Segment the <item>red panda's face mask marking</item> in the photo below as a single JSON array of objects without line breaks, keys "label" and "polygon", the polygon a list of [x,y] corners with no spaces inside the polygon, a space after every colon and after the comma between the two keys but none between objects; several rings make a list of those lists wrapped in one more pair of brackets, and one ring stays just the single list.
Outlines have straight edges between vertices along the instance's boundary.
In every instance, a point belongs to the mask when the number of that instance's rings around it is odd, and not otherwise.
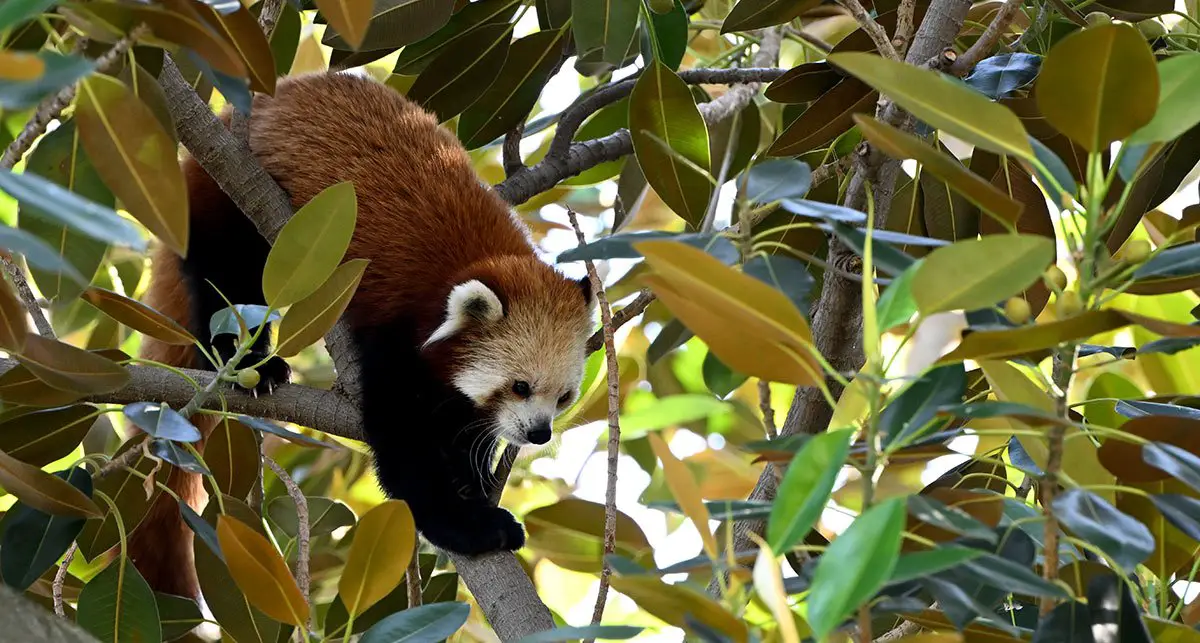
[{"label": "red panda's face mask marking", "polygon": [[591,308],[581,297],[576,306],[564,307],[561,302],[539,301],[536,295],[510,299],[504,307],[497,295],[481,282],[472,280],[455,287],[448,298],[445,320],[425,345],[457,335],[457,366],[452,374],[452,384],[490,417],[490,431],[516,445],[540,445],[551,441],[553,420],[576,400],[582,378],[586,356],[586,341],[592,330]]}]

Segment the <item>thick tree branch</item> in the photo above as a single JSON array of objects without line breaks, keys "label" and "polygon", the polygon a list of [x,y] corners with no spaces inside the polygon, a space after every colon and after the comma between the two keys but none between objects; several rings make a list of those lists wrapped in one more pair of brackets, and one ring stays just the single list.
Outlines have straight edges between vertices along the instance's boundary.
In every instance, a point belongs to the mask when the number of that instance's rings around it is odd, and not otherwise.
[{"label": "thick tree branch", "polygon": [[[550,149],[542,161],[494,186],[497,193],[511,204],[517,205],[553,187],[563,180],[579,174],[602,163],[616,160],[633,152],[632,142],[628,130],[622,129],[606,137],[570,144],[571,140],[579,126],[591,113],[628,95],[636,81],[625,79],[596,92],[564,111]],[[699,106],[701,114],[709,124],[719,122],[744,107],[761,86],[780,77],[787,70],[775,68],[746,68],[742,69],[704,69],[681,72],[680,77],[692,84],[736,84],[740,85],[714,100]]]},{"label": "thick tree branch", "polygon": [[991,54],[998,41],[1011,25],[1018,11],[1023,4],[1023,0],[1007,0],[1001,7],[985,31],[967,51],[960,55],[948,69],[948,73],[961,77],[969,73],[979,61]]}]

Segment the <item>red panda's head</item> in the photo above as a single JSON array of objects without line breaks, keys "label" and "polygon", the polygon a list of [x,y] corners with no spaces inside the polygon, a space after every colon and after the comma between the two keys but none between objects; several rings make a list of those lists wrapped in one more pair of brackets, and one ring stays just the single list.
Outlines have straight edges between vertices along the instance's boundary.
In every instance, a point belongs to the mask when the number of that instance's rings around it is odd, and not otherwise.
[{"label": "red panda's head", "polygon": [[572,404],[578,395],[587,356],[586,343],[594,328],[593,316],[595,304],[589,279],[569,279],[531,255],[493,258],[457,277],[446,299],[443,318],[424,344],[426,350],[434,349],[448,357],[445,378],[460,392],[471,400],[490,420],[490,431],[516,445],[544,444],[550,440],[553,419]]}]

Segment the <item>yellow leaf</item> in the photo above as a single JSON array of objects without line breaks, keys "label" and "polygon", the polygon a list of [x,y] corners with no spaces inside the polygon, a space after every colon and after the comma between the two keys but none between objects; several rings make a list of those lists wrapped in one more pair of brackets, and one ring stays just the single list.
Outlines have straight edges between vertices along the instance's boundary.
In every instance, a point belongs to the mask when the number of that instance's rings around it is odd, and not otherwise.
[{"label": "yellow leaf", "polygon": [[356,50],[361,44],[365,36],[372,17],[373,4],[372,0],[314,0],[317,7],[330,24],[342,38]]},{"label": "yellow leaf", "polygon": [[99,518],[104,514],[91,499],[65,480],[47,473],[39,468],[18,460],[0,450],[0,484],[5,490],[30,507],[49,514],[87,518]]},{"label": "yellow leaf", "polygon": [[407,504],[401,500],[388,500],[366,512],[358,522],[342,576],[338,585],[338,592],[350,616],[360,614],[385,597],[402,582],[414,549],[416,534],[414,520]]},{"label": "yellow leaf", "polygon": [[267,303],[274,308],[283,308],[311,295],[329,278],[343,258],[353,234],[357,213],[356,194],[352,182],[344,181],[324,189],[296,212],[279,233],[266,260],[262,278],[262,288]]},{"label": "yellow leaf", "polygon": [[647,437],[655,454],[662,462],[663,470],[668,486],[679,505],[690,519],[701,536],[706,553],[714,560],[718,557],[717,543],[709,525],[709,515],[695,480],[685,465],[672,454],[668,446],[657,433],[648,433]]},{"label": "yellow leaf", "polygon": [[253,605],[271,618],[300,627],[306,627],[309,616],[310,608],[278,550],[263,536],[238,519],[221,514],[217,520],[217,533],[220,547],[234,581]]},{"label": "yellow leaf", "polygon": [[32,81],[41,77],[45,70],[44,60],[35,55],[17,51],[0,51],[0,80],[20,82]]},{"label": "yellow leaf", "polygon": [[122,324],[165,343],[173,345],[188,345],[197,341],[188,331],[172,319],[141,303],[114,292],[96,287],[90,287],[82,294],[85,300],[106,314]]},{"label": "yellow leaf", "polygon": [[365,259],[354,259],[343,264],[312,294],[292,305],[279,325],[277,353],[283,357],[293,356],[325,335],[339,319],[353,296],[369,261]]},{"label": "yellow leaf", "polygon": [[163,128],[150,109],[119,80],[102,74],[94,74],[80,83],[76,110],[79,134],[85,150],[103,180],[133,216],[180,256],[186,256],[189,236],[187,188],[176,155],[177,147],[173,139]]},{"label": "yellow leaf", "polygon": [[770,381],[800,385],[814,385],[823,381],[819,364],[812,354],[811,332],[804,318],[787,297],[767,284],[729,268],[699,249],[674,241],[647,241],[634,244],[653,271],[645,280],[668,308],[726,364],[736,372]]},{"label": "yellow leaf", "polygon": [[[997,302],[1020,293],[1035,282],[1055,257],[1055,240],[1037,235],[999,234],[964,240],[939,248],[928,255],[917,269],[910,286],[919,311],[924,315],[960,309],[972,310],[994,306]],[[981,257],[990,258],[987,262],[980,262]]]},{"label": "yellow leaf", "polygon": [[651,575],[636,575],[632,576],[614,575],[611,580],[613,589],[631,598],[643,609],[667,623],[689,631],[688,617],[728,635],[736,643],[744,643],[749,639],[746,624],[707,596],[691,588],[680,585],[670,585]]},{"label": "yellow leaf", "polygon": [[778,622],[784,643],[799,643],[799,636],[793,615],[784,586],[778,558],[767,543],[751,532],[750,534],[760,547],[753,569],[753,578],[755,590],[761,599],[766,603]]}]

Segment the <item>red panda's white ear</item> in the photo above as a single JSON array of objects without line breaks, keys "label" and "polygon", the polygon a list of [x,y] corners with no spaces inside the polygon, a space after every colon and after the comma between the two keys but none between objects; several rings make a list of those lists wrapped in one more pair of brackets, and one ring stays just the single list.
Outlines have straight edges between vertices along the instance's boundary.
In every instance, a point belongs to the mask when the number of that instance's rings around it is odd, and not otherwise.
[{"label": "red panda's white ear", "polygon": [[453,287],[447,299],[446,312],[444,321],[424,343],[423,347],[450,337],[473,324],[494,322],[504,316],[503,306],[496,293],[478,280],[471,280]]}]

